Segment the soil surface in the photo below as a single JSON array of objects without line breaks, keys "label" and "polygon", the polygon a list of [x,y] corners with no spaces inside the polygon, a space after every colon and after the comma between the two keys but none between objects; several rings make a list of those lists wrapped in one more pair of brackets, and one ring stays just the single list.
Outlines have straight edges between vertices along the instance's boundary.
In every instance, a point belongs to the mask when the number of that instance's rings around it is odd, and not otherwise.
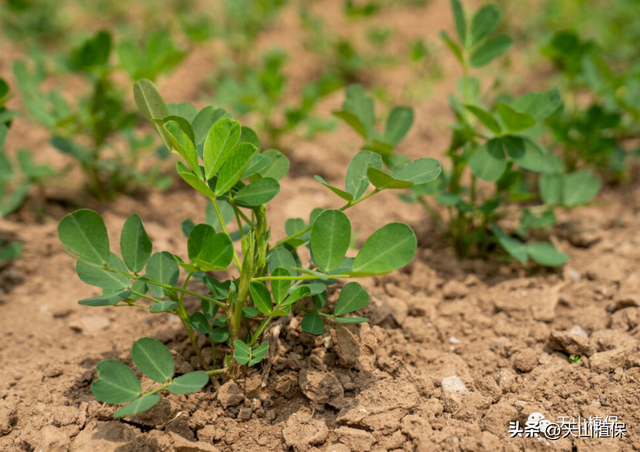
[{"label": "soil surface", "polygon": [[[412,264],[388,276],[362,280],[373,301],[361,314],[372,322],[355,326],[327,323],[322,337],[301,332],[299,316],[286,317],[268,331],[271,365],[251,368],[244,379],[184,396],[168,394],[150,411],[119,422],[110,419],[116,408],[97,402],[89,390],[98,361],[118,358],[131,366],[130,347],[141,336],[157,337],[173,351],[179,374],[200,368],[179,321],[172,316],[139,311],[77,306],[77,300],[100,294],[77,279],[73,260],[62,251],[55,227],[65,209],[48,194],[51,207],[43,221],[24,213],[0,222],[0,232],[24,242],[23,256],[0,271],[0,451],[150,452],[155,451],[323,451],[327,452],[392,451],[640,451],[640,185],[605,190],[594,206],[561,213],[550,239],[572,259],[558,271],[492,261],[456,259],[420,208],[399,203],[394,193],[385,193],[348,211],[361,240],[386,222],[405,221],[415,229],[421,246]],[[292,165],[298,173],[283,180],[281,193],[270,205],[273,237],[283,237],[285,218],[307,217],[314,207],[340,207],[340,200],[313,180],[313,174],[323,175],[330,183],[343,181],[347,163],[360,142],[352,132],[343,128],[309,142],[293,141]],[[112,244],[117,244],[121,227],[129,214],[140,213],[156,249],[184,255],[187,244],[179,229],[184,217],[203,222],[205,200],[177,181],[169,192],[152,192],[143,198],[121,197],[111,204],[94,207],[104,215]],[[446,97],[457,75],[444,60],[445,77],[427,100],[416,103],[416,125],[400,150],[414,157],[440,157],[448,141]],[[518,420],[523,427],[532,413],[541,413],[548,419],[616,416],[627,426],[624,438],[596,439],[568,437],[553,441],[543,438],[509,438],[509,424]],[[433,0],[426,7],[392,10],[386,19],[401,27],[398,33],[434,36],[441,27],[452,28],[446,0]],[[206,51],[196,51],[179,70],[159,86],[168,101],[198,100],[199,76],[215,63]],[[47,136],[18,117],[7,144],[10,152],[24,146],[39,150],[39,159],[62,167],[66,163],[46,144]],[[391,71],[380,77],[392,93],[401,85]],[[341,92],[321,107],[327,111],[340,105]],[[341,284],[330,293],[327,310],[338,296]],[[273,39],[287,38],[284,29],[271,31]],[[328,18],[341,2],[328,2]],[[187,299],[187,308],[197,310],[198,301]],[[0,69],[9,78],[6,60]],[[204,356],[211,356],[203,338]],[[570,363],[569,357],[581,356],[579,362]],[[80,190],[69,183],[64,190]],[[301,63],[305,72],[314,65]],[[153,386],[143,378],[143,388]]]}]

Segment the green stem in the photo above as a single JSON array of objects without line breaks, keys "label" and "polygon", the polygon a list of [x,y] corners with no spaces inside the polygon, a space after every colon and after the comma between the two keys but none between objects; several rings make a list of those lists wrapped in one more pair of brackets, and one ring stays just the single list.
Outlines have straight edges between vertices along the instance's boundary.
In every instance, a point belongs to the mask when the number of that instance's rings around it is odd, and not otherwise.
[{"label": "green stem", "polygon": [[293,305],[292,307],[306,312],[311,313],[315,312],[322,316],[329,318],[335,318],[335,316],[329,314],[323,313],[323,312],[307,308],[296,305]]},{"label": "green stem", "polygon": [[126,304],[117,304],[112,306],[117,307],[138,307],[143,308],[148,310],[151,309],[147,306],[137,304],[133,303],[128,303]]},{"label": "green stem", "polygon": [[[154,394],[166,388],[171,385],[173,381],[170,381],[158,387],[153,390],[143,394],[140,396],[142,397]],[[210,375],[220,374],[224,373],[228,369],[224,368],[222,369],[217,369],[205,371],[206,374],[212,376]]]},{"label": "green stem", "polygon": [[[204,369],[207,370],[208,367],[200,349],[197,344],[197,341],[194,333],[189,321],[189,317],[183,304],[185,292],[182,292],[179,299],[179,306],[177,309],[179,317],[182,321],[183,325],[187,331],[190,341],[194,350]],[[185,289],[187,285],[193,274],[193,272],[189,272],[183,284],[183,289]]]},{"label": "green stem", "polygon": [[[229,235],[227,228],[220,210],[217,201],[215,197],[212,197],[211,200],[213,204],[217,216],[222,229],[225,234]],[[238,255],[234,247],[233,249],[233,256],[234,262],[238,270],[241,270],[242,266]]]},{"label": "green stem", "polygon": [[252,339],[248,345],[250,348],[254,345],[270,322],[272,318],[273,317],[266,317],[262,322],[252,337]]},{"label": "green stem", "polygon": [[146,299],[155,302],[153,303],[158,303],[161,301],[154,298],[138,292],[132,291],[132,295],[138,296],[138,297]]},{"label": "green stem", "polygon": [[239,210],[237,206],[233,202],[229,202],[229,203],[232,207],[234,211],[235,216],[238,226],[242,238],[244,238],[245,237],[244,230],[240,219]]},{"label": "green stem", "polygon": [[[311,275],[304,276],[300,276],[268,276],[252,278],[251,282],[252,281],[294,281],[317,280],[321,280],[325,278],[317,276]],[[353,278],[353,276],[349,275],[326,275],[330,277],[325,279],[339,279]]]}]

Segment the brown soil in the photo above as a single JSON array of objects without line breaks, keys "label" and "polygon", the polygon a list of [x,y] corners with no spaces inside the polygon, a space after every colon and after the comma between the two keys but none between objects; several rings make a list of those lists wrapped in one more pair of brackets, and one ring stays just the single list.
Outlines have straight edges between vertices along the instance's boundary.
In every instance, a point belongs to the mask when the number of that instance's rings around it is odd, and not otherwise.
[{"label": "brown soil", "polygon": [[[98,361],[119,358],[130,365],[130,345],[141,336],[157,337],[173,351],[179,374],[199,367],[180,324],[170,315],[77,306],[76,301],[99,293],[78,281],[72,260],[63,252],[57,238],[55,217],[38,223],[27,215],[0,221],[0,231],[24,242],[25,252],[13,265],[0,269],[0,286],[5,291],[0,300],[0,451],[183,451],[476,451],[560,450],[565,451],[627,451],[640,449],[640,241],[636,232],[640,226],[640,187],[632,186],[603,193],[600,205],[562,213],[552,239],[572,260],[559,272],[490,261],[455,259],[419,208],[398,203],[390,192],[350,211],[352,223],[364,238],[379,226],[392,221],[407,221],[416,231],[423,246],[410,266],[385,277],[363,280],[373,299],[363,313],[372,322],[360,326],[326,325],[326,333],[317,338],[300,331],[300,317],[286,318],[268,333],[272,366],[250,369],[245,380],[186,396],[168,395],[152,410],[124,421],[110,420],[116,408],[97,402],[89,390]],[[143,200],[126,197],[100,207],[114,245],[126,217],[140,212],[156,249],[185,255],[186,242],[179,231],[182,218],[204,221],[204,199],[179,185],[167,193],[153,192]],[[522,426],[535,411],[549,418],[617,415],[627,426],[627,438],[581,439],[508,438],[509,423],[518,420]],[[417,105],[416,125],[401,150],[413,156],[437,157],[448,141],[446,95],[452,87],[450,70],[430,99]],[[342,128],[311,142],[297,142],[292,159],[312,174],[322,174],[330,181],[340,181],[359,140]],[[306,217],[314,207],[339,207],[339,200],[306,175],[285,178],[282,192],[270,206],[274,238],[283,236],[285,218]],[[446,1],[434,0],[425,9],[394,10],[388,15],[393,24],[411,23],[410,30],[427,22],[429,37],[450,24]],[[198,95],[199,80],[175,83],[214,64],[206,52],[189,57],[199,71],[180,70],[161,89],[171,101]],[[9,141],[10,152],[21,146],[41,147],[40,158],[54,163],[60,156],[46,146],[46,134],[30,131],[24,120],[18,119]],[[341,94],[327,101],[327,111],[341,103]],[[569,364],[569,355],[582,355],[581,362]],[[390,91],[400,86],[386,75]],[[198,302],[188,299],[188,307],[195,311]],[[340,287],[330,295],[330,306]]]}]

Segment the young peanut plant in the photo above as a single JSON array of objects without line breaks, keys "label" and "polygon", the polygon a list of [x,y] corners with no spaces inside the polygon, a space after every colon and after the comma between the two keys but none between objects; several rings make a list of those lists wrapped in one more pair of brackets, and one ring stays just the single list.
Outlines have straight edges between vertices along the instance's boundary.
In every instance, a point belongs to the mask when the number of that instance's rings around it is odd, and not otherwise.
[{"label": "young peanut plant", "polygon": [[[92,85],[91,94],[71,106],[56,89],[45,93],[40,86],[46,80],[46,61],[43,57],[36,59],[34,68],[30,71],[24,62],[15,62],[14,71],[28,114],[52,133],[51,144],[62,153],[72,156],[79,164],[85,174],[87,190],[98,200],[111,199],[121,192],[132,192],[144,185],[154,185],[164,189],[172,180],[159,174],[160,168],[156,166],[143,173],[137,167],[145,151],[149,152],[155,143],[151,136],[139,138],[133,132],[137,119],[136,112],[126,110],[124,95],[113,81],[113,73],[117,70],[109,61],[113,46],[110,32],[100,31],[73,51],[67,60],[68,69],[86,79]],[[153,78],[175,67],[185,55],[173,46],[170,39],[162,35],[152,35],[147,49],[140,49],[130,41],[122,41],[117,47],[120,64],[134,81],[144,77]]]},{"label": "young peanut plant", "polygon": [[[267,356],[268,343],[260,343],[271,322],[296,310],[306,313],[300,327],[310,334],[321,334],[324,330],[323,317],[344,323],[360,323],[368,320],[350,315],[368,304],[369,295],[358,282],[349,282],[343,286],[332,312],[326,309],[327,287],[343,279],[385,274],[409,264],[416,250],[416,238],[410,227],[402,223],[390,223],[377,230],[367,239],[354,257],[346,257],[351,241],[351,225],[345,211],[384,190],[408,188],[434,180],[440,173],[440,164],[432,159],[421,159],[407,163],[392,175],[383,172],[381,156],[368,151],[357,153],[348,167],[344,189],[330,186],[317,175],[317,180],[346,202],[340,209],[315,210],[308,223],[299,218],[288,220],[286,224],[287,237],[272,243],[266,206],[280,192],[280,181],[288,171],[288,160],[278,151],[260,152],[251,131],[212,107],[203,108],[192,120],[169,113],[168,108],[152,82],[144,79],[135,85],[134,96],[140,110],[153,123],[168,146],[184,160],[177,162],[177,173],[198,192],[208,198],[215,216],[209,219],[211,224],[185,224],[182,229],[188,234],[186,259],[164,251],[155,251],[139,215],[134,214],[124,224],[120,238],[120,257],[111,251],[106,227],[100,215],[84,208],[64,217],[59,224],[59,237],[65,248],[77,261],[77,274],[83,282],[101,288],[104,294],[79,301],[80,305],[127,307],[148,310],[151,314],[168,313],[180,318],[204,370],[184,375],[174,380],[171,354],[155,339],[144,338],[135,343],[132,350],[133,361],[141,372],[162,385],[142,395],[140,384],[132,370],[118,361],[103,361],[97,366],[100,379],[91,386],[97,399],[109,403],[130,403],[116,412],[117,417],[130,415],[147,409],[158,402],[160,390],[183,393],[196,391],[206,384],[208,375],[223,374],[235,378],[241,376],[242,367],[255,365]],[[196,340],[196,333],[209,335],[214,369],[210,368]],[[200,311],[188,313],[184,305],[185,294],[201,299]],[[301,247],[309,247],[311,259],[303,264],[297,251]],[[228,271],[229,279],[222,281],[210,276],[209,271]],[[241,254],[235,249],[231,235],[241,239]],[[237,232],[230,235],[229,221],[236,221]],[[190,290],[189,281],[202,283],[197,290]],[[226,354],[220,364],[217,355],[218,349]]]},{"label": "young peanut plant", "polygon": [[6,217],[21,208],[26,199],[30,188],[36,185],[41,186],[44,180],[55,175],[55,170],[47,165],[38,165],[33,162],[31,152],[22,148],[15,154],[18,165],[12,164],[11,160],[3,149],[15,111],[9,110],[4,106],[11,96],[9,86],[4,79],[0,78],[0,218]]},{"label": "young peanut plant", "polygon": [[[450,159],[450,167],[434,184],[413,186],[410,194],[403,199],[421,204],[448,238],[458,256],[487,255],[499,244],[512,257],[523,263],[530,259],[545,266],[557,266],[565,263],[569,257],[547,242],[524,242],[506,233],[496,224],[498,220],[512,213],[521,213],[520,226],[515,232],[523,239],[527,239],[531,230],[549,228],[555,224],[554,209],[574,207],[589,202],[599,191],[599,180],[588,170],[566,171],[561,161],[538,141],[544,120],[561,106],[560,94],[556,89],[541,93],[529,92],[516,99],[499,95],[491,105],[486,102],[491,92],[481,93],[481,82],[470,74],[471,69],[482,67],[503,54],[512,46],[512,39],[503,34],[491,35],[500,20],[500,10],[494,5],[483,6],[474,16],[469,27],[460,0],[451,0],[458,37],[457,42],[444,32],[440,35],[462,67],[463,76],[459,84],[461,99],[451,96],[450,100],[457,122],[451,126],[453,134],[445,156]],[[384,134],[375,131],[374,101],[359,87],[349,87],[342,111],[334,112],[366,140],[364,148],[380,153],[389,168],[393,169],[404,159],[393,151],[411,127],[413,116],[411,109],[399,106],[390,113]],[[437,208],[431,205],[431,199],[448,210],[448,217],[443,217]],[[539,198],[543,203],[532,207],[524,203]],[[489,190],[479,187],[479,181],[491,183]],[[505,204],[517,204],[515,210]]]}]

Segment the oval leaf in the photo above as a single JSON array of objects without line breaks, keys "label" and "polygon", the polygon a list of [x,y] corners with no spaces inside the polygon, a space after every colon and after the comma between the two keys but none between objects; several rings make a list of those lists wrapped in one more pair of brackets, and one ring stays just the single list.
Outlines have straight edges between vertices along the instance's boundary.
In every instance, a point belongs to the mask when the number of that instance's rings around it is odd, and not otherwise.
[{"label": "oval leaf", "polygon": [[217,121],[211,128],[208,133],[204,146],[204,154],[205,174],[207,180],[216,174],[228,159],[240,139],[241,133],[241,126],[239,122],[230,118],[225,118]]},{"label": "oval leaf", "polygon": [[199,390],[205,386],[209,380],[209,376],[204,372],[200,371],[196,371],[185,374],[174,380],[167,388],[168,391],[175,394],[188,394]]},{"label": "oval leaf", "polygon": [[163,118],[169,115],[168,109],[156,86],[151,81],[146,79],[143,79],[135,83],[134,88],[134,99],[141,113],[149,120]]},{"label": "oval leaf", "polygon": [[414,256],[417,245],[417,239],[411,228],[407,225],[403,223],[391,223],[378,230],[367,239],[354,260],[350,274],[381,274],[388,273],[394,270],[402,267],[409,263]]},{"label": "oval leaf", "polygon": [[269,164],[262,170],[258,173],[262,178],[266,178],[270,177],[279,181],[288,173],[290,167],[290,163],[287,157],[279,151],[274,149],[270,149],[262,153],[262,155],[269,157],[271,160]]},{"label": "oval leaf", "polygon": [[470,59],[470,64],[475,67],[479,67],[486,64],[505,53],[510,48],[513,43],[512,39],[508,36],[504,34],[495,36],[487,41],[473,52]]},{"label": "oval leaf", "polygon": [[[109,271],[101,267],[96,267],[85,264],[81,261],[77,261],[76,266],[77,273],[80,279],[87,284],[105,289],[112,289],[119,290],[124,289],[131,285],[131,279],[121,274]],[[122,260],[116,255],[112,253],[109,262],[109,267],[120,271],[127,272],[127,268]]]},{"label": "oval leaf", "polygon": [[351,236],[351,225],[347,215],[338,210],[326,210],[316,219],[311,230],[310,241],[311,252],[314,261],[321,270],[327,272],[332,271],[338,267],[344,258],[349,247]]},{"label": "oval leaf", "polygon": [[478,147],[474,152],[469,159],[469,166],[474,175],[483,180],[491,182],[498,180],[503,173],[506,167],[506,157],[501,143],[499,139],[493,139]]},{"label": "oval leaf", "polygon": [[121,254],[126,265],[132,272],[140,272],[144,267],[148,261],[152,253],[152,243],[147,234],[141,218],[139,214],[132,214],[126,221],[122,229],[120,241]]},{"label": "oval leaf", "polygon": [[337,316],[343,315],[361,309],[367,305],[369,301],[369,294],[358,282],[350,282],[344,286],[344,287],[341,291],[335,306],[334,313]]},{"label": "oval leaf", "polygon": [[110,258],[109,240],[106,227],[102,218],[99,214],[92,210],[88,209],[80,209],[73,213],[65,216],[60,222],[58,226],[58,234],[61,241],[65,246],[85,260],[91,263],[102,265],[108,263]]},{"label": "oval leaf", "polygon": [[249,166],[254,155],[257,151],[256,147],[249,143],[243,143],[237,146],[237,147],[222,166],[216,183],[215,190],[216,197],[224,194],[234,186],[241,178]]},{"label": "oval leaf", "polygon": [[558,251],[553,244],[546,242],[535,242],[526,244],[526,248],[529,255],[534,261],[543,265],[552,267],[564,265],[569,260],[569,256]]},{"label": "oval leaf", "polygon": [[361,151],[353,157],[348,167],[345,179],[345,190],[352,195],[354,200],[359,199],[365,192],[370,185],[370,181],[367,175],[368,168],[372,167],[382,171],[383,162],[381,157],[379,154],[369,151]]},{"label": "oval leaf", "polygon": [[437,178],[440,174],[442,170],[440,164],[437,160],[429,158],[421,158],[406,163],[395,171],[392,176],[396,179],[404,181],[412,182],[416,185],[425,184]]},{"label": "oval leaf", "polygon": [[[271,287],[273,294],[274,299],[277,305],[279,305],[283,302],[287,295],[292,281],[290,280],[271,280]],[[292,275],[287,269],[279,267],[275,269],[271,276],[278,277],[287,277]]]},{"label": "oval leaf", "polygon": [[[178,282],[179,276],[179,265],[170,253],[165,251],[154,253],[149,260],[146,270],[146,274],[145,276],[151,280],[167,284],[174,285]],[[147,283],[151,292],[155,297],[162,298],[166,296],[166,292],[164,288],[147,281]]]},{"label": "oval leaf", "polygon": [[234,198],[237,203],[246,206],[257,206],[265,204],[273,199],[280,192],[280,185],[274,178],[262,178],[240,189]]},{"label": "oval leaf", "polygon": [[471,26],[471,45],[476,45],[494,30],[500,20],[501,16],[499,8],[495,5],[489,4],[480,8],[473,18]]},{"label": "oval leaf", "polygon": [[161,396],[158,394],[150,394],[136,399],[127,405],[119,409],[114,413],[113,418],[116,419],[134,415],[145,411],[156,405],[161,399]]},{"label": "oval leaf", "polygon": [[99,379],[92,383],[91,388],[94,395],[99,401],[112,404],[117,404],[129,402],[139,397],[141,390],[141,385],[133,370],[120,361],[114,360],[106,360],[99,363],[96,368]]},{"label": "oval leaf", "polygon": [[304,317],[301,323],[301,327],[305,332],[316,335],[321,335],[324,331],[324,325],[322,320],[321,315],[316,312],[311,312]]},{"label": "oval leaf", "polygon": [[143,337],[135,342],[132,348],[131,353],[133,361],[140,371],[149,378],[156,382],[163,383],[169,380],[174,375],[174,363],[172,355],[168,348],[161,342],[156,339],[148,337]]},{"label": "oval leaf", "polygon": [[562,190],[563,202],[564,206],[574,206],[589,202],[593,197],[597,195],[600,190],[600,182],[596,176],[587,170],[580,170],[564,176],[563,186]]},{"label": "oval leaf", "polygon": [[251,296],[255,306],[261,313],[265,314],[269,314],[272,310],[272,301],[271,294],[268,289],[265,285],[259,282],[250,282],[250,290]]},{"label": "oval leaf", "polygon": [[234,351],[233,355],[236,360],[239,364],[244,365],[250,361],[251,357],[251,351],[249,347],[243,341],[239,340],[234,340]]}]

